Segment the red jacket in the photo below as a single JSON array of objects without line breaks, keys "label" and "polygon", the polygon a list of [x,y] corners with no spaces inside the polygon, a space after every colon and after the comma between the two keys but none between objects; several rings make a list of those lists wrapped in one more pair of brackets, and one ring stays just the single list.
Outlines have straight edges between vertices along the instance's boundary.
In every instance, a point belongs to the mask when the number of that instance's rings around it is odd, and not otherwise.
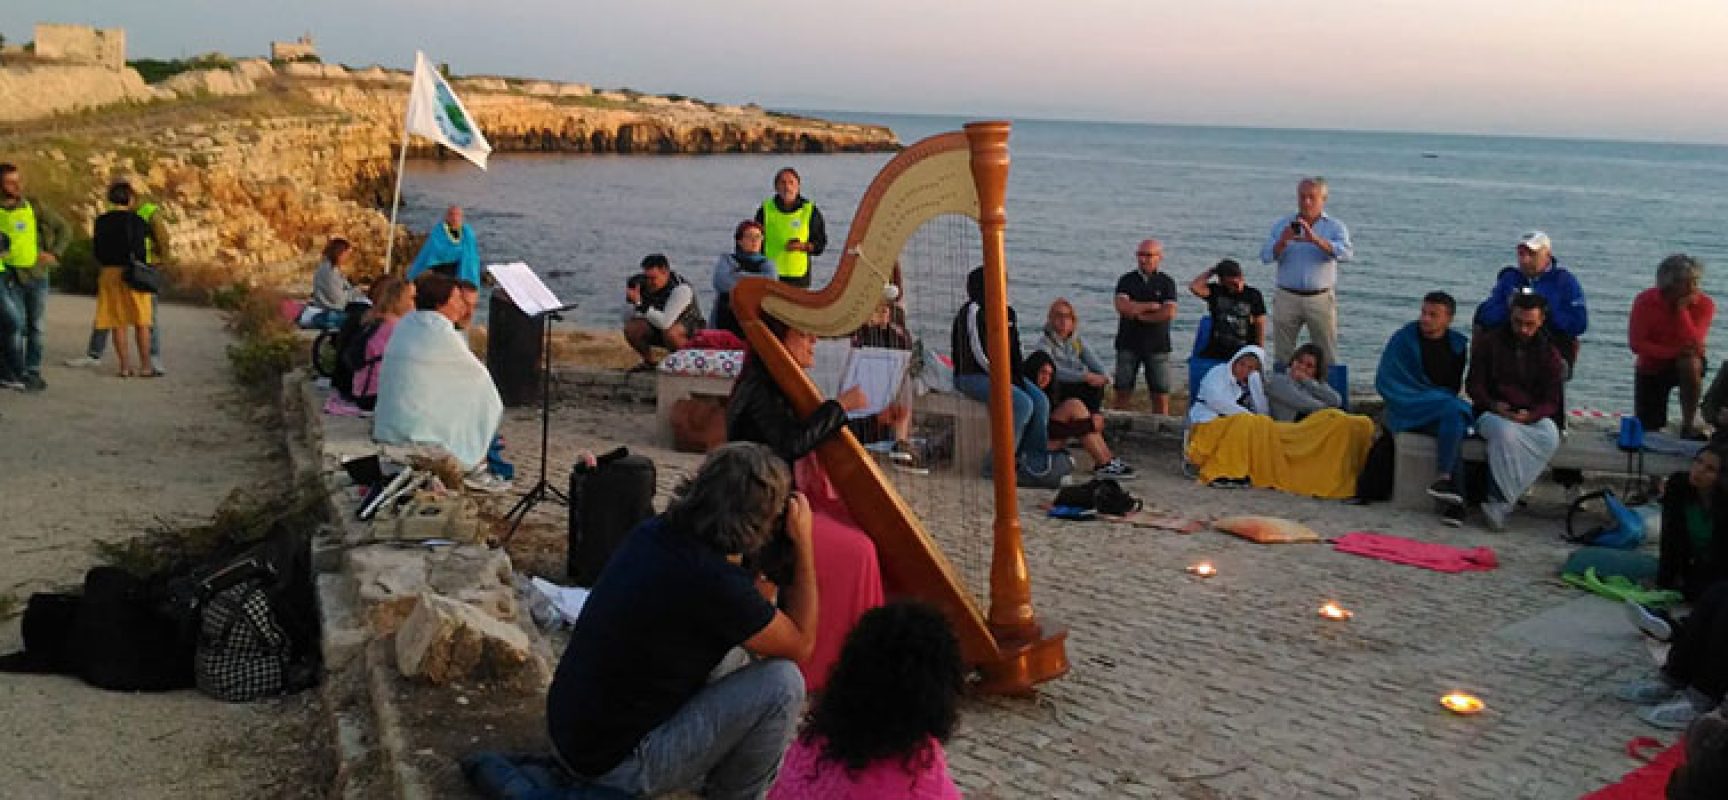
[{"label": "red jacket", "polygon": [[1636,354],[1635,371],[1647,374],[1659,372],[1670,365],[1678,357],[1683,346],[1690,345],[1701,351],[1704,347],[1715,310],[1714,303],[1709,296],[1700,294],[1696,300],[1684,308],[1676,309],[1656,287],[1641,291],[1633,303],[1629,323],[1629,347]]}]

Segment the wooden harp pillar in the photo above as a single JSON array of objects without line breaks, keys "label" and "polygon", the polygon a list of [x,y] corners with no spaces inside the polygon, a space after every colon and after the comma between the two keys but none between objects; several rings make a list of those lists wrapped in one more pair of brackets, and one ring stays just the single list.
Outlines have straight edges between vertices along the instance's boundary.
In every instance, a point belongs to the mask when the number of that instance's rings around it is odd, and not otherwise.
[{"label": "wooden harp pillar", "polygon": [[[832,282],[812,292],[767,279],[744,278],[732,293],[732,304],[752,350],[801,416],[811,414],[824,398],[761,319],[765,312],[796,328],[827,337],[847,336],[863,325],[880,300],[883,285],[896,280],[895,266],[906,243],[921,226],[939,216],[957,213],[979,223],[986,282],[984,305],[989,336],[986,347],[992,363],[1008,364],[1005,211],[1010,123],[980,122],[966,125],[964,131],[932,136],[906,149],[884,166],[861,200]],[[994,514],[987,612],[981,609],[939,547],[850,431],[842,431],[819,447],[819,457],[855,519],[875,543],[886,582],[940,609],[954,628],[966,661],[981,671],[983,692],[1028,694],[1036,684],[1066,673],[1065,630],[1047,629],[1034,612],[1019,520],[1009,371],[991,371],[990,433],[992,441]]]}]

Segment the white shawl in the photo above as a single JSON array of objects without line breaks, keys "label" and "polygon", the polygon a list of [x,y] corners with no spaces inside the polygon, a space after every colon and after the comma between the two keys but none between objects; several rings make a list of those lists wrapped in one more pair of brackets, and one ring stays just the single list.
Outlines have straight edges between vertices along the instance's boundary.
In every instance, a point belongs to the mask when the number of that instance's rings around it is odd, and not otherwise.
[{"label": "white shawl", "polygon": [[[1264,387],[1262,373],[1266,365],[1266,354],[1260,346],[1248,345],[1243,347],[1227,362],[1213,367],[1201,381],[1198,398],[1190,398],[1189,424],[1198,424],[1211,421],[1220,417],[1244,413],[1269,414],[1270,408]],[[1235,379],[1232,368],[1235,362],[1247,356],[1255,356],[1261,368],[1249,374],[1245,387]],[[1245,407],[1239,401],[1246,389],[1251,404]]]},{"label": "white shawl", "polygon": [[502,418],[502,402],[485,366],[474,356],[450,320],[436,311],[418,310],[402,318],[388,342],[381,365],[373,437],[383,443],[440,445],[468,469],[482,463]]}]

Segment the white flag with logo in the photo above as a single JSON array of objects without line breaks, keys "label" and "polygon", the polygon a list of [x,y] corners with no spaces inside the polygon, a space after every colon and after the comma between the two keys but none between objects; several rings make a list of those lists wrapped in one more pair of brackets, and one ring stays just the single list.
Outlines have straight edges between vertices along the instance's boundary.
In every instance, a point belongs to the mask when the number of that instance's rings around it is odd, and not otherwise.
[{"label": "white flag with logo", "polygon": [[492,149],[476,123],[444,79],[431,65],[423,53],[417,51],[415,68],[405,121],[407,133],[423,136],[456,152],[483,170]]}]

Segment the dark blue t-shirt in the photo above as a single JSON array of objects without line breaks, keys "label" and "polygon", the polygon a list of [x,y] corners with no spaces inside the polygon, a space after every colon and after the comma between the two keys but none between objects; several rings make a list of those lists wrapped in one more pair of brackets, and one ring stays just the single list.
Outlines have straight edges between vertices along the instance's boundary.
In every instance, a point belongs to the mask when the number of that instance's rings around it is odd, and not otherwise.
[{"label": "dark blue t-shirt", "polygon": [[[1170,322],[1147,323],[1120,316],[1114,344],[1116,350],[1145,354],[1171,353]],[[1123,275],[1116,284],[1115,295],[1125,295],[1133,302],[1177,302],[1177,293],[1173,279],[1160,271],[1148,275],[1138,268]]]},{"label": "dark blue t-shirt", "polygon": [[584,606],[547,694],[549,736],[568,766],[589,778],[604,775],[623,761],[646,734],[667,720],[704,686],[707,676],[730,649],[741,644],[771,623],[776,609],[757,592],[753,575],[701,542],[667,529],[662,517],[643,522],[629,535],[605,567]]}]

